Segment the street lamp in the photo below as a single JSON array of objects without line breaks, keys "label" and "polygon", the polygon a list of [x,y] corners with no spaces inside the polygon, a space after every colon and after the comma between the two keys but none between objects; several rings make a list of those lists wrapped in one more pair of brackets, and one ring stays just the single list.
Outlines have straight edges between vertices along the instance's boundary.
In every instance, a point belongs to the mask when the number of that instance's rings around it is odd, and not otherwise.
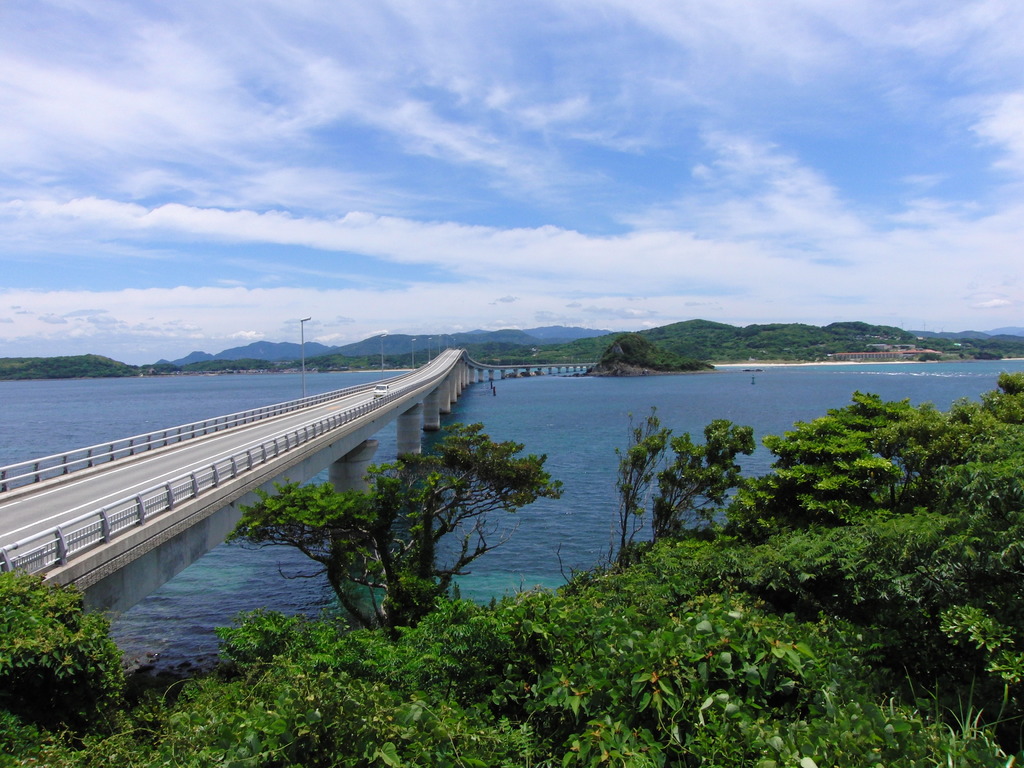
[{"label": "street lamp", "polygon": [[381,378],[384,379],[384,339],[388,333],[384,332],[381,336]]},{"label": "street lamp", "polygon": [[302,397],[306,398],[305,369],[304,342],[304,323],[312,319],[311,317],[308,317],[300,319],[300,343],[301,367]]},{"label": "street lamp", "polygon": [[411,368],[415,370],[415,346],[416,338],[411,338]]},{"label": "street lamp", "polygon": [[431,347],[432,337],[428,337],[428,342],[427,346],[428,352],[428,364],[431,360]]}]

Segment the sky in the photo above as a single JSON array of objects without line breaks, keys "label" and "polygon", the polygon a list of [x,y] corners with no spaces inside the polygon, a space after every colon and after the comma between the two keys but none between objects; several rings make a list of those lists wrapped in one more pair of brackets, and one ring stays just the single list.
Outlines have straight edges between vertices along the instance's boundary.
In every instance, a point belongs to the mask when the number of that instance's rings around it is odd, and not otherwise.
[{"label": "sky", "polygon": [[1018,0],[193,0],[0,0],[0,357],[102,354],[134,365],[268,340],[344,344],[385,332],[417,335],[559,325],[636,331],[697,317],[730,324],[862,321],[933,332],[1024,326],[1024,5]]}]

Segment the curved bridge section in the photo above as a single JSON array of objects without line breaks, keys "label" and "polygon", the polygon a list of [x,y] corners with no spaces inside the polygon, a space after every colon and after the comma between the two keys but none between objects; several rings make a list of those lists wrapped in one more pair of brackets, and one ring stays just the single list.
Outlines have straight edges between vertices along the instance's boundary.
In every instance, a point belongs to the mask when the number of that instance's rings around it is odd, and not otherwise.
[{"label": "curved bridge section", "polygon": [[328,467],[331,481],[340,487],[359,486],[377,445],[371,436],[397,419],[399,454],[419,453],[421,432],[440,429],[440,415],[448,412],[465,387],[489,368],[470,361],[462,350],[446,350],[426,366],[406,374],[370,384],[127,439],[0,469],[0,569],[44,572],[49,581],[75,584],[84,589],[89,607],[123,611],[224,540],[240,518],[240,507],[257,501],[256,489],[271,491],[275,482],[303,482]]}]

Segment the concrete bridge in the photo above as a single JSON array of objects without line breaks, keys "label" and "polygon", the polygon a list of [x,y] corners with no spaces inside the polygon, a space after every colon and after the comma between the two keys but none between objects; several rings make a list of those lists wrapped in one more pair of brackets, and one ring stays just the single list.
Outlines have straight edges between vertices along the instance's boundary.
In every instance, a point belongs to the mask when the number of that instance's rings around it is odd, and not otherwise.
[{"label": "concrete bridge", "polygon": [[[439,430],[441,418],[470,383],[541,369],[536,366],[489,366],[472,361],[463,350],[446,350],[425,366],[393,378],[111,442],[0,468],[0,569],[45,573],[47,580],[81,587],[91,608],[120,611],[130,607],[225,539],[240,518],[242,506],[257,502],[256,489],[272,492],[274,483],[303,482],[327,468],[331,482],[340,488],[359,487],[376,448],[375,432],[397,420],[398,454],[419,453],[422,432]],[[550,373],[586,366],[542,366]]]},{"label": "concrete bridge", "polygon": [[540,375],[583,375],[590,371],[595,363],[545,364],[520,364],[498,365],[486,365],[470,361],[471,374],[475,377],[474,381],[479,381],[486,377],[491,381],[495,378],[526,377]]}]

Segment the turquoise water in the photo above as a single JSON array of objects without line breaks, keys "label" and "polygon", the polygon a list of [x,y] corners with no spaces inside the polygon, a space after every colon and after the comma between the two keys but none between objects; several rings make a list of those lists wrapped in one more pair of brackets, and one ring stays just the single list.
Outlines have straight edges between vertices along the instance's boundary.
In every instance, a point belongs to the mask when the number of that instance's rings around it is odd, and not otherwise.
[{"label": "turquoise water", "polygon": [[[570,569],[587,568],[607,557],[617,506],[614,485],[616,449],[626,443],[630,413],[643,418],[654,405],[664,426],[699,437],[705,423],[718,417],[753,426],[758,439],[847,404],[855,390],[947,408],[956,398],[975,398],[993,387],[1002,370],[1024,371],[1024,361],[937,364],[778,367],[752,372],[732,368],[709,374],[618,379],[551,376],[495,381],[495,395],[486,383],[468,387],[446,421],[482,422],[492,438],[523,443],[527,452],[547,455],[548,471],[565,485],[562,499],[540,501],[509,520],[517,526],[507,542],[474,564],[473,572],[459,582],[463,595],[481,600],[533,586],[558,586]],[[0,382],[0,464],[297,397],[302,392],[297,374],[82,381]],[[217,653],[212,627],[228,624],[237,612],[263,607],[290,612],[316,613],[331,600],[320,579],[281,577],[312,575],[315,570],[303,556],[283,548],[254,550],[223,544],[117,620],[114,634],[129,655],[159,654],[159,667],[172,668],[211,658]],[[380,374],[316,374],[305,377],[310,395],[378,378]],[[746,473],[767,471],[771,456],[761,447],[743,463]],[[379,434],[378,461],[395,457],[394,427]]]}]

